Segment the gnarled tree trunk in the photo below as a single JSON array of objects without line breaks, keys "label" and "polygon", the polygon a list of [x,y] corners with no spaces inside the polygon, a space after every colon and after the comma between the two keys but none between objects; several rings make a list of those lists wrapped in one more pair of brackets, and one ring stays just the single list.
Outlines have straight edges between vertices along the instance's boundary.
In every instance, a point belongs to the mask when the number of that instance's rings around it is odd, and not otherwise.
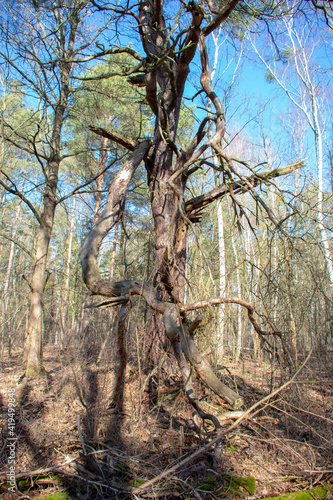
[{"label": "gnarled tree trunk", "polygon": [[[132,152],[110,185],[108,200],[104,211],[95,223],[82,248],[81,259],[84,280],[91,293],[110,298],[95,306],[128,304],[132,294],[142,296],[154,312],[149,334],[148,366],[158,365],[166,348],[171,345],[181,373],[188,398],[203,418],[208,418],[201,409],[193,390],[191,374],[194,370],[202,382],[236,409],[243,404],[242,398],[219,380],[197,349],[193,335],[200,322],[199,318],[188,325],[185,316],[187,311],[229,301],[246,307],[250,321],[258,333],[262,333],[253,316],[253,308],[239,299],[219,299],[190,307],[183,304],[184,296],[187,228],[200,220],[200,214],[205,206],[228,193],[231,188],[235,192],[252,192],[257,185],[266,180],[286,174],[301,166],[302,161],[287,168],[245,178],[240,176],[234,181],[232,160],[227,159],[221,144],[226,129],[222,104],[212,89],[205,38],[229,16],[239,0],[227,0],[210,22],[205,24],[203,10],[193,1],[186,6],[192,17],[190,26],[178,37],[167,27],[163,16],[164,0],[139,1],[137,21],[145,58],[131,51],[131,55],[140,61],[142,73],[130,76],[130,82],[146,87],[146,99],[155,117],[155,128],[152,140],[140,142],[100,128],[90,127],[95,132],[120,144]],[[132,280],[114,281],[101,279],[97,262],[98,253],[103,240],[120,219],[124,208],[127,189],[134,173],[141,161],[145,162],[155,233],[155,263],[153,283]],[[214,119],[211,114],[203,120],[186,151],[177,149],[176,137],[182,99],[190,64],[199,46],[202,71],[200,81],[202,90],[214,108]],[[195,164],[209,148],[218,156],[219,161],[225,160],[230,176],[228,186],[222,185],[201,196],[185,202],[184,197],[187,179],[198,168]],[[201,145],[206,133],[205,127],[210,120],[214,122],[215,130],[206,142]]]}]

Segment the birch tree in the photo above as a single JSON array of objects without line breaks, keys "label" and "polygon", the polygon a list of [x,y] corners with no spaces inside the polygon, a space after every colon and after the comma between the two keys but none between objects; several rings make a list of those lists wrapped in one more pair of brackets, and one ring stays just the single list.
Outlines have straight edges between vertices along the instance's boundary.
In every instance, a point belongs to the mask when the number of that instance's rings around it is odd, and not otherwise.
[{"label": "birch tree", "polygon": [[254,37],[249,38],[251,45],[259,59],[267,70],[267,78],[273,83],[278,85],[288,98],[295,108],[301,112],[311,132],[315,151],[315,163],[317,174],[317,210],[318,226],[320,231],[327,271],[333,294],[333,267],[332,250],[330,244],[331,237],[329,229],[325,223],[324,198],[325,167],[324,162],[327,122],[332,111],[329,97],[330,93],[328,89],[330,83],[329,79],[323,79],[322,74],[325,69],[325,64],[321,67],[314,63],[315,55],[323,49],[325,43],[320,32],[317,23],[311,19],[307,20],[300,19],[293,8],[290,13],[282,18],[281,22],[274,26],[270,33],[269,42],[264,49],[262,44],[258,45]]}]

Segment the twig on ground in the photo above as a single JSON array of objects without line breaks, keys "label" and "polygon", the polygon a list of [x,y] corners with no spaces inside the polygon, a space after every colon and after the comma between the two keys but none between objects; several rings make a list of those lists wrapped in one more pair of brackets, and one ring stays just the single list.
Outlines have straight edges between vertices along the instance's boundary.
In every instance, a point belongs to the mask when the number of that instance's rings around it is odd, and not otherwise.
[{"label": "twig on ground", "polygon": [[146,482],[139,487],[132,489],[133,494],[139,493],[155,484],[164,478],[172,474],[177,470],[187,464],[194,459],[201,455],[213,445],[215,444],[223,437],[239,426],[244,420],[249,418],[252,412],[261,405],[279,393],[291,384],[292,384],[295,379],[307,363],[311,356],[313,350],[311,350],[303,363],[291,379],[258,402],[253,405],[247,410],[231,425],[223,432],[219,432],[217,436],[208,443],[187,457],[154,478]]},{"label": "twig on ground", "polygon": [[180,483],[181,484],[186,486],[186,488],[188,488],[198,500],[202,500],[202,498],[198,491],[191,485],[189,484],[185,481],[177,477],[178,478],[174,478],[175,481]]},{"label": "twig on ground", "polygon": [[[16,474],[15,477],[17,479],[21,479],[29,477],[32,477],[40,475],[45,475],[52,472],[59,470],[68,465],[70,465],[80,459],[80,455],[76,455],[73,457],[69,457],[63,462],[54,466],[49,467],[45,468],[41,468],[34,470]],[[88,453],[87,455],[94,455],[104,453],[110,450],[107,449],[102,449],[104,450],[99,450]],[[0,481],[8,479],[6,474],[0,474]]]},{"label": "twig on ground", "polygon": [[86,454],[87,456],[87,452],[83,437],[81,429],[81,421],[80,416],[79,414],[77,419],[78,427],[78,433],[79,437],[82,447],[85,456]]}]

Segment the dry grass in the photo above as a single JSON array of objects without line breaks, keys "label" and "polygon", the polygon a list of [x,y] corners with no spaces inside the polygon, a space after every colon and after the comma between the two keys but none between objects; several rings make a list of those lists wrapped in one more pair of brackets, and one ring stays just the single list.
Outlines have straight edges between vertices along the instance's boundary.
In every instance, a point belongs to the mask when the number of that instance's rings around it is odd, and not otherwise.
[{"label": "dry grass", "polygon": [[[226,498],[240,495],[242,489],[227,488],[231,477],[243,478],[249,476],[256,478],[256,491],[250,494],[250,498],[261,498],[333,481],[333,366],[313,356],[294,384],[267,405],[251,420],[244,423],[222,439],[221,453],[213,448],[150,489],[135,495],[131,493],[133,487],[156,476],[185,455],[194,451],[209,441],[215,435],[212,429],[199,428],[197,421],[185,399],[177,379],[170,380],[169,387],[161,386],[153,398],[143,385],[144,378],[131,369],[127,372],[123,407],[121,411],[112,406],[112,390],[114,383],[113,361],[96,366],[88,360],[79,363],[70,351],[60,354],[54,347],[45,350],[45,364],[50,376],[42,379],[24,379],[17,383],[22,372],[19,353],[10,359],[4,359],[2,364],[0,400],[1,406],[3,443],[0,450],[0,462],[2,473],[7,471],[7,389],[15,386],[17,406],[17,425],[16,474],[43,468],[47,471],[20,485],[23,493],[31,499],[55,491],[66,491],[69,498],[91,499],[96,498]],[[232,387],[236,385],[248,408],[280,385],[283,375],[279,369],[247,359],[237,365],[226,359],[220,373],[221,378]],[[201,389],[201,398],[207,411],[217,416],[230,409],[217,397]]]}]

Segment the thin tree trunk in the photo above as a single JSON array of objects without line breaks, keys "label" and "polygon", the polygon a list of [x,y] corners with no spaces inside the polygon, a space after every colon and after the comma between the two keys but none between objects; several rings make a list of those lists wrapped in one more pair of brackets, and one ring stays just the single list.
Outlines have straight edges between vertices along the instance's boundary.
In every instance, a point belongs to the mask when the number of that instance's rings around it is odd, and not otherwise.
[{"label": "thin tree trunk", "polygon": [[[2,294],[1,327],[1,332],[2,340],[1,338],[2,349],[5,340],[6,322],[6,313],[8,305],[9,295],[9,286],[12,272],[14,256],[15,252],[15,242],[11,240],[9,253],[7,266],[3,284]],[[14,225],[11,237],[14,240],[16,236],[18,225],[21,207],[19,204],[16,210]],[[8,348],[10,351],[11,339],[11,333],[9,328]]]},{"label": "thin tree trunk", "polygon": [[64,290],[61,302],[61,309],[60,313],[61,321],[61,325],[60,344],[63,345],[63,336],[66,331],[67,321],[68,298],[69,294],[70,273],[72,257],[72,245],[74,229],[75,214],[76,206],[76,196],[74,196],[73,201],[72,211],[70,219],[68,238],[68,243],[67,254],[65,275]]},{"label": "thin tree trunk", "polygon": [[111,258],[110,266],[109,277],[111,279],[113,278],[115,262],[116,256],[117,244],[119,229],[119,220],[115,226],[115,229],[113,242]]},{"label": "thin tree trunk", "polygon": [[[221,297],[224,297],[226,292],[226,264],[225,249],[224,230],[224,226],[222,204],[222,200],[219,200],[217,204],[217,212],[218,234],[219,262],[219,293]],[[223,355],[224,345],[224,329],[225,309],[224,304],[220,304],[218,311],[218,324],[217,343],[217,347],[216,352],[217,360],[220,361]]]},{"label": "thin tree trunk", "polygon": [[[237,308],[237,316],[236,337],[235,354],[234,354],[236,362],[238,362],[241,353],[242,347],[242,340],[243,336],[242,327],[242,313],[241,308]],[[231,242],[235,260],[236,272],[236,277],[237,295],[240,300],[242,296],[241,289],[241,285],[240,274],[239,263],[238,252],[235,243],[234,237],[231,231]]]},{"label": "thin tree trunk", "polygon": [[315,116],[315,121],[317,129],[316,140],[316,151],[318,170],[318,192],[317,196],[318,204],[318,223],[321,234],[322,242],[323,244],[327,270],[328,272],[331,286],[332,294],[333,296],[333,261],[329,245],[327,233],[324,221],[323,194],[323,145],[322,134],[319,125],[317,117],[317,109],[314,114]]},{"label": "thin tree trunk", "polygon": [[[96,180],[97,191],[95,194],[95,199],[94,218],[93,222],[96,222],[100,215],[102,199],[102,193],[104,182],[104,174],[101,174]],[[109,139],[103,137],[102,142],[102,146],[100,159],[98,171],[102,173],[105,168],[107,159],[107,151],[106,147]]]}]

